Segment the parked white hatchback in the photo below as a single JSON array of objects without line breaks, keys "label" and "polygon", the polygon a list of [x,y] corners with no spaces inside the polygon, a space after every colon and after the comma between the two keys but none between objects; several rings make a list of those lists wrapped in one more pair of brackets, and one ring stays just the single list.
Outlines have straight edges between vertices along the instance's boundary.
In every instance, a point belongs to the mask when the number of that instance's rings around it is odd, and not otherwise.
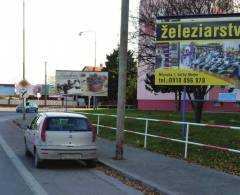
[{"label": "parked white hatchback", "polygon": [[84,160],[89,167],[95,167],[97,158],[96,151],[96,133],[95,129],[92,124],[87,118],[86,116],[80,114],[59,112],[43,112],[45,113],[40,113],[33,119],[31,123],[24,132],[25,152],[26,155],[33,155],[34,157],[35,167],[42,168],[44,160]]}]

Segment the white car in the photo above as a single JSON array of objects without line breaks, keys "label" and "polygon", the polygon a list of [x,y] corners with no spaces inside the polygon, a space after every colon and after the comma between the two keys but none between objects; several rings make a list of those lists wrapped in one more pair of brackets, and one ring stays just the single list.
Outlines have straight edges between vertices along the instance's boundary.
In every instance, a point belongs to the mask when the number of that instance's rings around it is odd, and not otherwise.
[{"label": "white car", "polygon": [[27,156],[32,155],[34,156],[35,167],[39,168],[43,166],[43,160],[84,160],[89,167],[95,167],[97,159],[96,150],[96,133],[95,129],[92,124],[84,115],[71,113],[57,112],[46,112],[44,113],[39,113],[32,121],[28,128],[24,131],[25,153]]}]

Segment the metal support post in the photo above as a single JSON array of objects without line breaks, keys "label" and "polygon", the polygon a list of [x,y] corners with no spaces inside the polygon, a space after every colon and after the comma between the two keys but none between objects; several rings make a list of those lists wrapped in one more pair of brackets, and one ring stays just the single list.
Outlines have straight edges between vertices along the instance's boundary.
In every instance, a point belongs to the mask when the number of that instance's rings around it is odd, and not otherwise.
[{"label": "metal support post", "polygon": [[189,124],[187,124],[186,133],[185,145],[185,149],[184,158],[187,159],[188,153],[188,145],[189,131]]},{"label": "metal support post", "polygon": [[100,115],[98,115],[97,122],[97,136],[99,134],[99,130],[100,120]]},{"label": "metal support post", "polygon": [[91,96],[88,96],[88,108],[92,107],[91,106]]},{"label": "metal support post", "polygon": [[[186,86],[185,85],[183,89],[183,93],[182,108],[182,122],[186,122]],[[185,138],[186,134],[186,124],[182,124],[182,130],[181,132],[182,138]]]},{"label": "metal support post", "polygon": [[148,127],[148,120],[146,120],[145,129],[145,133],[144,137],[145,135],[144,140],[144,147],[146,150],[147,146],[147,141]]}]

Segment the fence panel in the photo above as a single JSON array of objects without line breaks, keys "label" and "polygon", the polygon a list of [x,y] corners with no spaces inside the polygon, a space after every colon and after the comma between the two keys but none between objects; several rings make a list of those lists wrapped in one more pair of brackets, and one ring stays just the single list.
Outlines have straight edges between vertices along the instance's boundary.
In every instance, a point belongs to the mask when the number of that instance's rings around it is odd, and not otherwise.
[{"label": "fence panel", "polygon": [[[176,121],[164,120],[147,118],[131,117],[126,116],[125,119],[133,119],[138,120],[145,121],[145,129],[144,133],[139,132],[125,129],[124,132],[130,133],[132,134],[144,136],[144,143],[143,147],[147,149],[147,145],[148,137],[157,138],[163,140],[181,143],[185,144],[184,153],[185,160],[188,156],[188,147],[189,145],[193,145],[205,148],[206,149],[211,149],[230,152],[236,153],[240,153],[240,150],[226,147],[218,146],[210,144],[206,144],[190,141],[189,140],[189,136],[190,126],[203,127],[210,128],[225,129],[240,130],[240,127],[233,126],[221,125],[206,124],[200,123],[184,122]],[[183,124],[187,125],[186,131],[186,135],[185,139],[170,138],[170,137],[159,135],[150,134],[149,131],[149,122],[152,122],[150,121],[155,122],[171,124],[176,124],[180,126]],[[114,117],[114,118],[118,117],[116,115],[100,114],[93,113],[79,112],[86,115],[90,115],[97,116],[97,124],[93,124],[98,128],[98,132],[100,127],[110,129],[116,131],[116,127],[109,126],[100,124],[100,116],[110,117]]]}]

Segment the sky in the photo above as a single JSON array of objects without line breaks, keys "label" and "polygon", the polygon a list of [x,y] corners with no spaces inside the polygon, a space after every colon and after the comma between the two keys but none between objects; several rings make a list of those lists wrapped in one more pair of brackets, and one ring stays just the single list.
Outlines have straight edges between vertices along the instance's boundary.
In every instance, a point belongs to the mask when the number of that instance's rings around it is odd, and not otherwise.
[{"label": "sky", "polygon": [[[44,83],[44,65],[47,61],[47,72],[48,76],[55,76],[55,70],[80,70],[87,65],[94,65],[94,32],[96,32],[97,58],[97,66],[101,63],[105,65],[106,55],[111,53],[117,46],[119,42],[121,7],[121,0],[29,0],[25,0],[25,55],[26,79],[32,84],[40,84]],[[0,61],[1,65],[0,78],[0,83],[11,84],[17,83],[22,79],[23,59],[23,0],[0,0]],[[134,14],[138,8],[139,0],[130,0],[130,13]],[[79,36],[80,31],[93,31],[91,32],[86,32]]]}]

